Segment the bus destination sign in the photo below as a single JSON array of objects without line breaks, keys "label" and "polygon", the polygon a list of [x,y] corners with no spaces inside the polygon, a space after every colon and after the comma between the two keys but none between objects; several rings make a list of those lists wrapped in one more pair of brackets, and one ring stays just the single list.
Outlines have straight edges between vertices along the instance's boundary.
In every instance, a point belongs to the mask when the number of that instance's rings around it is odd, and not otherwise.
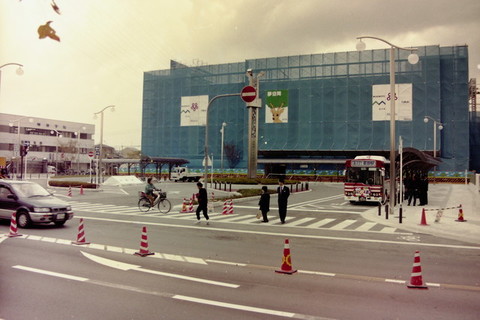
[{"label": "bus destination sign", "polygon": [[376,167],[376,161],[374,160],[352,160],[351,162],[351,166],[354,167]]}]

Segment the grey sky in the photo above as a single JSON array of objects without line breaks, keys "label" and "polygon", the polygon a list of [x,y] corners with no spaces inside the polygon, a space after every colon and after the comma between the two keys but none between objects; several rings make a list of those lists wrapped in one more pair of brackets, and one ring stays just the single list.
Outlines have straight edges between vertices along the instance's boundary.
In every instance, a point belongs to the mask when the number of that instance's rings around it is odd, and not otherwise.
[{"label": "grey sky", "polygon": [[[355,50],[356,37],[362,35],[377,36],[403,47],[430,45],[448,45],[465,44],[469,45],[470,77],[480,77],[480,0],[406,0],[402,1],[376,0],[329,1],[323,0],[128,0],[86,0],[78,1],[56,0],[62,15],[56,14],[50,6],[51,0],[22,1],[0,0],[0,63],[17,62],[24,65],[24,76],[16,76],[13,66],[1,69],[0,112],[96,124],[99,133],[99,120],[93,120],[93,113],[113,104],[117,106],[115,113],[105,113],[104,142],[115,147],[140,145],[143,72],[168,68],[171,58],[189,65],[200,63],[213,64],[242,61],[256,58]],[[37,27],[50,20],[62,42],[38,38]],[[365,40],[368,49],[385,48],[386,44],[373,40]]]}]

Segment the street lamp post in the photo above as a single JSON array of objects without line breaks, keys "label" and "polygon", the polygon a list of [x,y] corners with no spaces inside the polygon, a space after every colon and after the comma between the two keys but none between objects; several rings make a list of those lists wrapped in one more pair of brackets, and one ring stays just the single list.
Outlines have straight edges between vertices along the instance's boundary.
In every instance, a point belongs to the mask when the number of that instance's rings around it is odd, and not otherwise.
[{"label": "street lamp post", "polygon": [[102,168],[103,148],[103,131],[104,115],[104,111],[110,108],[112,112],[116,110],[114,105],[109,105],[101,110],[101,111],[94,113],[95,118],[99,113],[101,116],[100,136],[99,161],[99,164],[97,169],[99,177],[98,183],[100,184],[102,180]]},{"label": "street lamp post", "polygon": [[224,140],[225,126],[228,124],[225,122],[223,122],[220,130],[221,134],[221,172],[223,175],[223,170],[224,152]]},{"label": "street lamp post", "polygon": [[[24,72],[22,68],[23,68],[23,65],[18,63],[7,63],[0,66],[0,70],[4,67],[11,65],[19,66],[18,67],[16,71],[17,75],[23,75]],[[0,87],[1,85],[1,70],[0,72]]]},{"label": "street lamp post", "polygon": [[208,103],[206,113],[205,132],[204,153],[205,158],[204,173],[204,177],[205,189],[207,189],[208,179],[208,112],[211,104],[216,100],[220,98],[227,97],[236,96],[240,96],[240,93],[235,93],[233,94],[225,94],[214,96]]},{"label": "street lamp post", "polygon": [[51,132],[51,134],[55,133],[57,138],[56,141],[56,145],[55,162],[55,166],[57,176],[59,174],[58,165],[58,152],[59,138],[63,137],[62,136],[58,130],[54,129],[52,129]]},{"label": "street lamp post", "polygon": [[[410,51],[417,51],[417,48],[403,48],[395,45],[381,38],[370,36],[358,36],[359,41],[356,46],[357,50],[361,51],[365,50],[366,46],[362,39],[366,38],[379,40],[389,45],[390,47],[390,55],[389,60],[390,68],[390,183],[389,206],[390,214],[393,214],[395,202],[396,178],[395,157],[396,153],[395,126],[396,117],[395,106],[395,101],[396,97],[395,92],[395,49]],[[409,63],[416,64],[419,59],[417,54],[411,53],[408,58]],[[386,219],[388,219],[388,211],[386,214]]]},{"label": "street lamp post", "polygon": [[[429,116],[425,116],[424,118],[424,122],[427,123],[428,123],[429,119],[433,121],[434,122],[433,131],[433,156],[434,160],[436,158],[437,142],[437,127],[439,131],[443,129],[443,123]],[[434,181],[435,183],[436,175],[436,168],[435,166],[434,173]],[[437,125],[438,123],[438,127]]]}]

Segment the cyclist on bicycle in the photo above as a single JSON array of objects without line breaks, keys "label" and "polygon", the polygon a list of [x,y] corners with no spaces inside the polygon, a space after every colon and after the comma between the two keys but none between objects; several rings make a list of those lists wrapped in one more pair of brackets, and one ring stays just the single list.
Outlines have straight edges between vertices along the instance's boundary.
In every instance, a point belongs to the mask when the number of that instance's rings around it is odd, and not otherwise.
[{"label": "cyclist on bicycle", "polygon": [[151,205],[152,207],[158,195],[153,192],[156,191],[161,191],[155,187],[152,182],[152,177],[149,177],[147,180],[147,184],[145,187],[145,193],[147,197],[150,201],[151,203]]}]

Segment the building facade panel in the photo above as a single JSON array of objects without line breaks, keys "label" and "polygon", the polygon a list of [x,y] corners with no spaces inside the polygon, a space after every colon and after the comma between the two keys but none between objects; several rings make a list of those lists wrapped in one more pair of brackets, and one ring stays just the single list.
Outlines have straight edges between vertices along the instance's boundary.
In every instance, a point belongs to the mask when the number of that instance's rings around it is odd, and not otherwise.
[{"label": "building facade panel", "polygon": [[[274,154],[284,159],[292,155],[309,158],[322,157],[338,158],[351,156],[351,152],[362,154],[376,152],[388,155],[390,147],[390,124],[388,118],[384,120],[374,119],[374,109],[389,111],[388,100],[373,97],[374,90],[384,90],[377,86],[389,85],[389,49],[360,51],[252,59],[243,62],[195,67],[188,67],[173,61],[169,70],[146,72],[144,78],[142,153],[152,156],[179,157],[191,160],[191,166],[201,167],[204,151],[205,125],[180,126],[182,97],[206,96],[211,99],[216,95],[239,92],[248,82],[244,72],[251,67],[257,75],[260,71],[266,72],[260,79],[259,95],[263,102],[259,112],[259,157],[268,157]],[[411,66],[407,61],[409,52],[396,51],[396,84],[403,86],[404,93],[397,92],[397,111],[409,115],[396,122],[396,135],[402,137],[405,146],[433,153],[433,122],[425,123],[424,117],[429,116],[444,123],[444,130],[437,132],[437,153],[442,159],[441,169],[454,171],[467,169],[469,161],[468,135],[468,48],[464,46],[443,47],[435,46],[419,47],[420,62]],[[214,166],[218,168],[221,150],[221,140],[220,129],[223,122],[227,123],[225,130],[225,143],[234,146],[243,153],[238,168],[245,168],[248,148],[247,133],[248,118],[245,104],[237,97],[217,99],[209,108],[209,150],[214,156]],[[287,108],[267,104],[269,95],[288,91]]]}]

